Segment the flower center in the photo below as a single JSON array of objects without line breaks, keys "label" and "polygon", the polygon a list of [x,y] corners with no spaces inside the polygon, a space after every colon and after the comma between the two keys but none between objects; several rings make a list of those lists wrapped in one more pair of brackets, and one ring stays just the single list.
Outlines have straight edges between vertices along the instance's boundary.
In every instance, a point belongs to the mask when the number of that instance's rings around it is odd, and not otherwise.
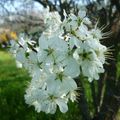
[{"label": "flower center", "polygon": [[47,56],[51,55],[53,52],[55,50],[50,47],[47,47],[49,48],[44,50],[47,52]]},{"label": "flower center", "polygon": [[90,56],[91,52],[87,52],[83,51],[83,53],[80,53],[79,56],[81,56],[82,60],[86,60],[86,59],[90,60]]}]

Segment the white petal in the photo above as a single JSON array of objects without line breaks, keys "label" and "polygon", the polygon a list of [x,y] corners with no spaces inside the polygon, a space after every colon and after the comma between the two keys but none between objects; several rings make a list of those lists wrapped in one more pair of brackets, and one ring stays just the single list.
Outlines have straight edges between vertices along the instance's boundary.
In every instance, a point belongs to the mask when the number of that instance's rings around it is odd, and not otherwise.
[{"label": "white petal", "polygon": [[64,113],[68,111],[68,107],[66,101],[65,101],[62,99],[57,99],[56,102],[59,107],[61,112]]},{"label": "white petal", "polygon": [[47,37],[44,36],[46,35],[42,35],[39,39],[39,45],[41,49],[47,49],[48,47],[48,41]]},{"label": "white petal", "polygon": [[84,18],[86,15],[86,11],[79,11],[79,13],[78,14],[80,18]]},{"label": "white petal", "polygon": [[65,62],[66,62],[65,72],[63,72],[67,75],[72,77],[73,78],[77,77],[80,73],[80,66],[79,65],[74,58],[70,57],[68,59],[67,58]]},{"label": "white petal", "polygon": [[61,39],[57,36],[53,38],[51,38],[50,42],[51,40],[51,47],[57,50],[62,51],[67,51],[67,47],[68,47],[66,42],[62,39]]},{"label": "white petal", "polygon": [[69,91],[72,91],[77,89],[77,85],[75,81],[73,79],[69,78],[64,78],[64,80],[62,82],[61,89],[63,92],[67,94]]},{"label": "white petal", "polygon": [[23,67],[21,62],[20,62],[16,60],[16,64],[17,68],[22,68]]},{"label": "white petal", "polygon": [[48,104],[46,104],[46,108],[47,107],[45,111],[47,113],[49,113],[54,114],[56,111],[57,106],[56,103],[52,102],[53,101],[48,101]]},{"label": "white petal", "polygon": [[16,58],[19,62],[24,63],[26,60],[25,53],[24,49],[21,49],[17,52],[16,57]]},{"label": "white petal", "polygon": [[36,101],[32,104],[35,106],[35,110],[38,112],[41,112],[41,104],[40,104]]},{"label": "white petal", "polygon": [[57,107],[56,103],[52,102],[49,106],[50,112],[52,114],[54,114],[56,111]]},{"label": "white petal", "polygon": [[56,95],[57,91],[58,93],[60,88],[61,82],[62,81],[56,80],[55,79],[55,75],[50,75],[52,76],[48,76],[47,83],[47,85],[48,93]]}]

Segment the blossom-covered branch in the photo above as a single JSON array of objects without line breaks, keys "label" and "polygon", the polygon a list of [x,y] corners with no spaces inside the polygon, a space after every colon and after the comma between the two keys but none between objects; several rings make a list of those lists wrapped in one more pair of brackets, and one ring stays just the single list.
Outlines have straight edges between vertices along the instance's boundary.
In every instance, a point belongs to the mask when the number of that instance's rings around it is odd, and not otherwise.
[{"label": "blossom-covered branch", "polygon": [[28,70],[32,78],[31,83],[30,83],[25,95],[25,100],[27,104],[35,106],[36,111],[38,112],[42,111],[48,113],[54,114],[56,111],[58,105],[60,110],[63,113],[67,112],[68,108],[67,104],[70,99],[73,103],[77,98],[77,91],[78,89],[77,84],[74,79],[82,75],[88,78],[88,81],[93,81],[94,79],[99,80],[99,74],[104,72],[103,64],[105,64],[105,62],[107,51],[107,47],[101,44],[100,40],[104,37],[106,37],[98,27],[97,29],[97,25],[93,28],[90,19],[86,15],[86,11],[79,11],[77,16],[72,13],[71,12],[68,16],[64,10],[64,16],[65,18],[62,22],[58,12],[49,12],[49,9],[45,9],[44,23],[47,27],[45,31],[42,34],[38,41],[39,41],[38,45],[33,41],[29,38],[23,35],[20,36],[18,41],[12,41],[10,50],[14,55],[17,61],[19,61],[22,65],[24,67]]}]

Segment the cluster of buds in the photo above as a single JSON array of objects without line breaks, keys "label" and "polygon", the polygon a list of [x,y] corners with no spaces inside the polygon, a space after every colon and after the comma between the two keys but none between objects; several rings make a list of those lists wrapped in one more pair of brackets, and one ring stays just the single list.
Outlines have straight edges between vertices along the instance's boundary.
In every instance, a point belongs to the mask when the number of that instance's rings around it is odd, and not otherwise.
[{"label": "cluster of buds", "polygon": [[70,99],[73,103],[77,98],[77,90],[78,88],[76,83],[75,78],[81,75],[87,78],[90,82],[95,79],[98,80],[99,78],[99,74],[104,72],[103,64],[105,63],[105,58],[107,51],[107,47],[100,43],[100,39],[101,39],[105,36],[97,26],[97,25],[93,28],[91,28],[91,22],[87,16],[85,11],[80,11],[77,16],[71,13],[68,15],[64,12],[65,19],[62,22],[58,12],[51,12],[47,9],[45,10],[44,23],[46,24],[47,28],[42,34],[38,41],[38,45],[23,34],[19,36],[19,41],[11,41],[11,48],[10,50],[14,55],[16,59],[22,66],[28,70],[30,74],[32,79],[26,92],[25,96],[25,100],[27,104],[35,106],[35,110],[38,112],[42,111],[48,113],[55,114],[58,105],[61,112],[65,113],[69,109],[67,104]]}]

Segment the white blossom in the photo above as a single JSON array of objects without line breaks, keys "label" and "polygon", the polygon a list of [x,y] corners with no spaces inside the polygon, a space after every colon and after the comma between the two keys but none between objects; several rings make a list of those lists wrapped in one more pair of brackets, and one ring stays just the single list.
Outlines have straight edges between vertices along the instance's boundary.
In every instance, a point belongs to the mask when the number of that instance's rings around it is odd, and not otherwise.
[{"label": "white blossom", "polygon": [[34,106],[36,111],[39,112],[43,111],[44,112],[54,114],[58,106],[61,112],[64,113],[68,111],[68,103],[70,99],[73,103],[77,98],[77,90],[78,88],[75,79],[81,75],[87,78],[89,82],[99,79],[99,74],[104,72],[104,66],[106,58],[105,55],[107,51],[107,47],[101,44],[100,40],[103,39],[104,35],[98,27],[97,29],[97,25],[91,29],[92,24],[90,20],[86,15],[86,11],[80,11],[77,16],[72,13],[68,15],[64,12],[65,18],[62,22],[58,12],[49,12],[48,7],[45,11],[44,18],[45,16],[44,23],[46,24],[46,28],[43,32],[38,41],[38,45],[28,37],[22,34],[17,41],[11,41],[11,47],[10,52],[13,53],[16,59],[21,65],[27,69],[32,79],[26,91],[25,98],[25,102],[30,105]]}]

